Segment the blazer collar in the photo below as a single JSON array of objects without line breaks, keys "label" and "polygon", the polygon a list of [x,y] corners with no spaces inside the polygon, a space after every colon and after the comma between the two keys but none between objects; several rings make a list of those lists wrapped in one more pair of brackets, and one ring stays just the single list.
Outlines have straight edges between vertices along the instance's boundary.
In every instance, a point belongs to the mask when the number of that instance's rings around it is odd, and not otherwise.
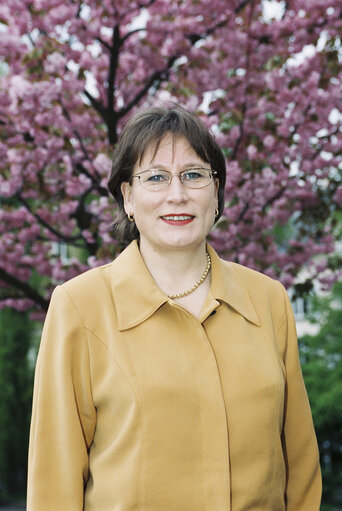
[{"label": "blazer collar", "polygon": [[[139,251],[137,241],[133,241],[111,264],[111,285],[118,318],[118,327],[120,331],[134,327],[150,317],[159,308],[164,304],[171,301],[159,288],[147,268]],[[225,302],[237,312],[256,325],[261,325],[245,284],[240,278],[234,264],[221,260],[212,247],[208,245],[208,249],[212,262],[212,280],[211,291],[214,298]]]},{"label": "blazer collar", "polygon": [[212,276],[211,291],[214,298],[227,304],[246,319],[255,325],[260,326],[260,321],[252,301],[249,294],[247,285],[241,277],[238,270],[239,266],[237,264],[220,259],[214,249],[209,245],[206,246],[212,262]]}]

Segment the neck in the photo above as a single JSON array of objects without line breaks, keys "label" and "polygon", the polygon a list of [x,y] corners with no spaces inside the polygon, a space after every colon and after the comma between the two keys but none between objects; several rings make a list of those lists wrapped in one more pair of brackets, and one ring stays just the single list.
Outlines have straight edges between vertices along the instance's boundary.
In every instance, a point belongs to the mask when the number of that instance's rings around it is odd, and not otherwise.
[{"label": "neck", "polygon": [[155,250],[142,241],[140,244],[140,251],[147,267],[160,289],[168,295],[180,293],[192,287],[195,283],[202,275],[207,265],[206,248],[205,240],[200,245],[191,249],[175,249],[171,250],[167,249],[165,251]]}]

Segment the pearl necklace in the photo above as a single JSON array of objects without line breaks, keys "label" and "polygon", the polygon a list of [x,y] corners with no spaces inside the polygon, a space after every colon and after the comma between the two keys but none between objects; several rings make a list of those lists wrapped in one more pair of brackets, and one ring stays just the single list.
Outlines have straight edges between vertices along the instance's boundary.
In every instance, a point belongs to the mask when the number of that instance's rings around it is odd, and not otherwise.
[{"label": "pearl necklace", "polygon": [[198,281],[194,284],[192,288],[189,289],[178,294],[174,294],[166,295],[171,299],[176,299],[181,298],[188,295],[192,293],[203,283],[207,276],[210,270],[211,266],[211,259],[209,254],[208,253],[206,254],[207,258],[207,264],[204,272]]}]

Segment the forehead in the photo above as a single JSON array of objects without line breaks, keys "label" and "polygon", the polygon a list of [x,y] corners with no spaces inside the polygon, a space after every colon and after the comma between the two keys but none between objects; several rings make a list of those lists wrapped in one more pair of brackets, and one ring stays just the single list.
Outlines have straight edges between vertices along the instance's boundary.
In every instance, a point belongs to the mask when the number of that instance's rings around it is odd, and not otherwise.
[{"label": "forehead", "polygon": [[148,165],[166,162],[172,164],[179,159],[184,160],[185,164],[189,159],[189,163],[202,163],[203,161],[185,137],[177,134],[167,133],[159,140],[153,141],[148,144],[137,163],[139,165]]}]

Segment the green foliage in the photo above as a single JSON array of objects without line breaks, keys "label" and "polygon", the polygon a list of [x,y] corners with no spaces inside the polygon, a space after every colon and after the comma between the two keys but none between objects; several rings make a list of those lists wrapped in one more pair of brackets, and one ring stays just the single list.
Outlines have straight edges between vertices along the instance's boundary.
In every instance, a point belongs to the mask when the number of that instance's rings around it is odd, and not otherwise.
[{"label": "green foliage", "polygon": [[32,396],[33,362],[30,363],[29,355],[34,325],[28,318],[28,314],[10,309],[0,310],[0,447],[0,503],[10,499],[24,496],[26,489],[27,455],[30,414]]},{"label": "green foliage", "polygon": [[326,510],[330,509],[329,505],[336,506],[342,504],[339,500],[340,484],[342,477],[342,282],[337,282],[328,297],[314,297],[312,304],[312,311],[310,319],[314,323],[319,324],[320,328],[316,335],[305,335],[300,340],[300,344],[303,372],[310,400],[321,456],[324,485],[323,502]]}]

